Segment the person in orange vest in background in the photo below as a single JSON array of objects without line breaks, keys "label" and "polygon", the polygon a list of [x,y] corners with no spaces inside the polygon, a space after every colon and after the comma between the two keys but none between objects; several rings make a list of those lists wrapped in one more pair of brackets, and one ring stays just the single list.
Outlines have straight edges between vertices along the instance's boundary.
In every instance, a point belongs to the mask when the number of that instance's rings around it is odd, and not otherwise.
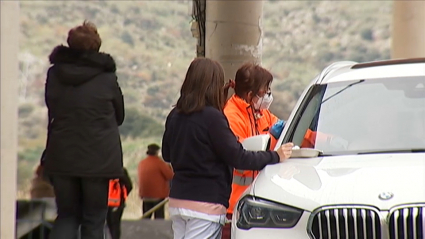
[{"label": "person in orange vest in background", "polygon": [[120,197],[120,201],[118,206],[110,207],[108,208],[107,219],[107,225],[112,239],[119,239],[121,235],[121,219],[126,205],[125,203],[128,195],[132,191],[133,187],[132,181],[130,177],[129,176],[127,169],[123,167],[123,176],[119,178],[119,184],[121,188],[119,197]]},{"label": "person in orange vest in background", "polygon": [[[157,144],[150,144],[146,153],[148,155],[145,159],[141,160],[138,166],[139,194],[140,198],[143,200],[142,205],[142,209],[143,213],[145,213],[154,207],[163,200],[168,197],[170,189],[170,182],[174,174],[171,166],[158,156],[160,148]],[[164,206],[163,206],[154,212],[155,219],[164,218]],[[151,218],[149,214],[147,218]]]},{"label": "person in orange vest in background", "polygon": [[[270,149],[273,149],[281,133],[285,122],[279,119],[268,110],[273,100],[270,87],[273,80],[273,76],[269,71],[258,65],[251,63],[246,63],[237,70],[233,87],[235,92],[227,102],[225,107],[224,112],[229,122],[231,129],[240,142],[249,137],[262,134],[268,134],[273,129],[271,136],[271,145]],[[229,220],[232,217],[233,209],[241,195],[253,181],[257,175],[258,171],[241,170],[235,169],[233,175],[232,191],[229,202],[229,207],[227,210],[227,216]],[[222,239],[230,239],[230,223],[223,228]]]}]

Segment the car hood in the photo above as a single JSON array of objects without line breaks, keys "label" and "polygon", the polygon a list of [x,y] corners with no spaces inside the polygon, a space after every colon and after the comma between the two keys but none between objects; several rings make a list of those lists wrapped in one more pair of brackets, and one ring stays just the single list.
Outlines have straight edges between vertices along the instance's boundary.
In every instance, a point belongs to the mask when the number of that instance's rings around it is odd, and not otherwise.
[{"label": "car hood", "polygon": [[[306,159],[289,159],[283,163],[267,166],[257,177],[253,186],[253,195],[310,211],[324,205],[351,204],[372,205],[381,210],[387,210],[396,205],[412,203],[425,203],[425,153],[394,153],[392,154],[374,154],[364,155],[334,156]],[[389,199],[379,198],[382,193],[394,196]]]}]

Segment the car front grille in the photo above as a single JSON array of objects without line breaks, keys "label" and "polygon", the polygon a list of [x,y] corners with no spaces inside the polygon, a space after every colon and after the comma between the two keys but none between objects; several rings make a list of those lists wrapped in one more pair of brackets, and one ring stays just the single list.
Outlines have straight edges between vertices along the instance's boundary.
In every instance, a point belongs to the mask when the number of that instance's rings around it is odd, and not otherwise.
[{"label": "car front grille", "polygon": [[324,208],[313,215],[312,223],[310,226],[310,236],[316,239],[381,239],[381,225],[379,213],[376,209],[364,207],[352,208],[336,207],[334,208]]},{"label": "car front grille", "polygon": [[389,225],[390,239],[421,239],[425,238],[425,206],[408,206],[410,207],[399,208],[390,212],[389,219]]}]

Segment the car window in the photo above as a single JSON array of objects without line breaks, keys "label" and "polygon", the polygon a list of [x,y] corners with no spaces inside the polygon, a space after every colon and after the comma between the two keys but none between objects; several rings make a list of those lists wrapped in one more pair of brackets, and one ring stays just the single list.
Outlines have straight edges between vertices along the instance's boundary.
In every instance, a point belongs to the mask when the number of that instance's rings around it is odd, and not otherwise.
[{"label": "car window", "polygon": [[314,148],[329,154],[352,153],[367,151],[400,150],[406,149],[425,149],[425,77],[408,77],[404,78],[378,79],[362,79],[354,81],[333,83],[322,85],[315,85],[308,95],[302,109],[296,115],[288,132],[290,136],[288,140],[301,147]]},{"label": "car window", "polygon": [[315,86],[311,93],[311,99],[309,99],[308,104],[307,104],[305,109],[301,115],[297,126],[295,129],[294,135],[292,141],[296,143],[296,145],[301,145],[302,142],[306,133],[307,129],[312,128],[311,125],[313,121],[313,119],[316,115],[319,108],[320,110],[320,104],[322,100],[323,96],[324,92],[325,94],[326,85],[322,85],[318,86]]}]

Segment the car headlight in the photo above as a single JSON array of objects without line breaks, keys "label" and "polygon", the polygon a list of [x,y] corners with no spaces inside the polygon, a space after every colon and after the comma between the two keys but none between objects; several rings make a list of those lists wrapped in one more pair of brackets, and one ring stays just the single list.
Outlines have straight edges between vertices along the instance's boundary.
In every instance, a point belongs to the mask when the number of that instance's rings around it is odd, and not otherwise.
[{"label": "car headlight", "polygon": [[236,216],[237,223],[237,227],[241,229],[260,228],[291,228],[295,226],[301,217],[303,210],[285,205],[269,201],[251,196],[248,195],[241,199],[238,204],[237,208],[238,212]]}]

